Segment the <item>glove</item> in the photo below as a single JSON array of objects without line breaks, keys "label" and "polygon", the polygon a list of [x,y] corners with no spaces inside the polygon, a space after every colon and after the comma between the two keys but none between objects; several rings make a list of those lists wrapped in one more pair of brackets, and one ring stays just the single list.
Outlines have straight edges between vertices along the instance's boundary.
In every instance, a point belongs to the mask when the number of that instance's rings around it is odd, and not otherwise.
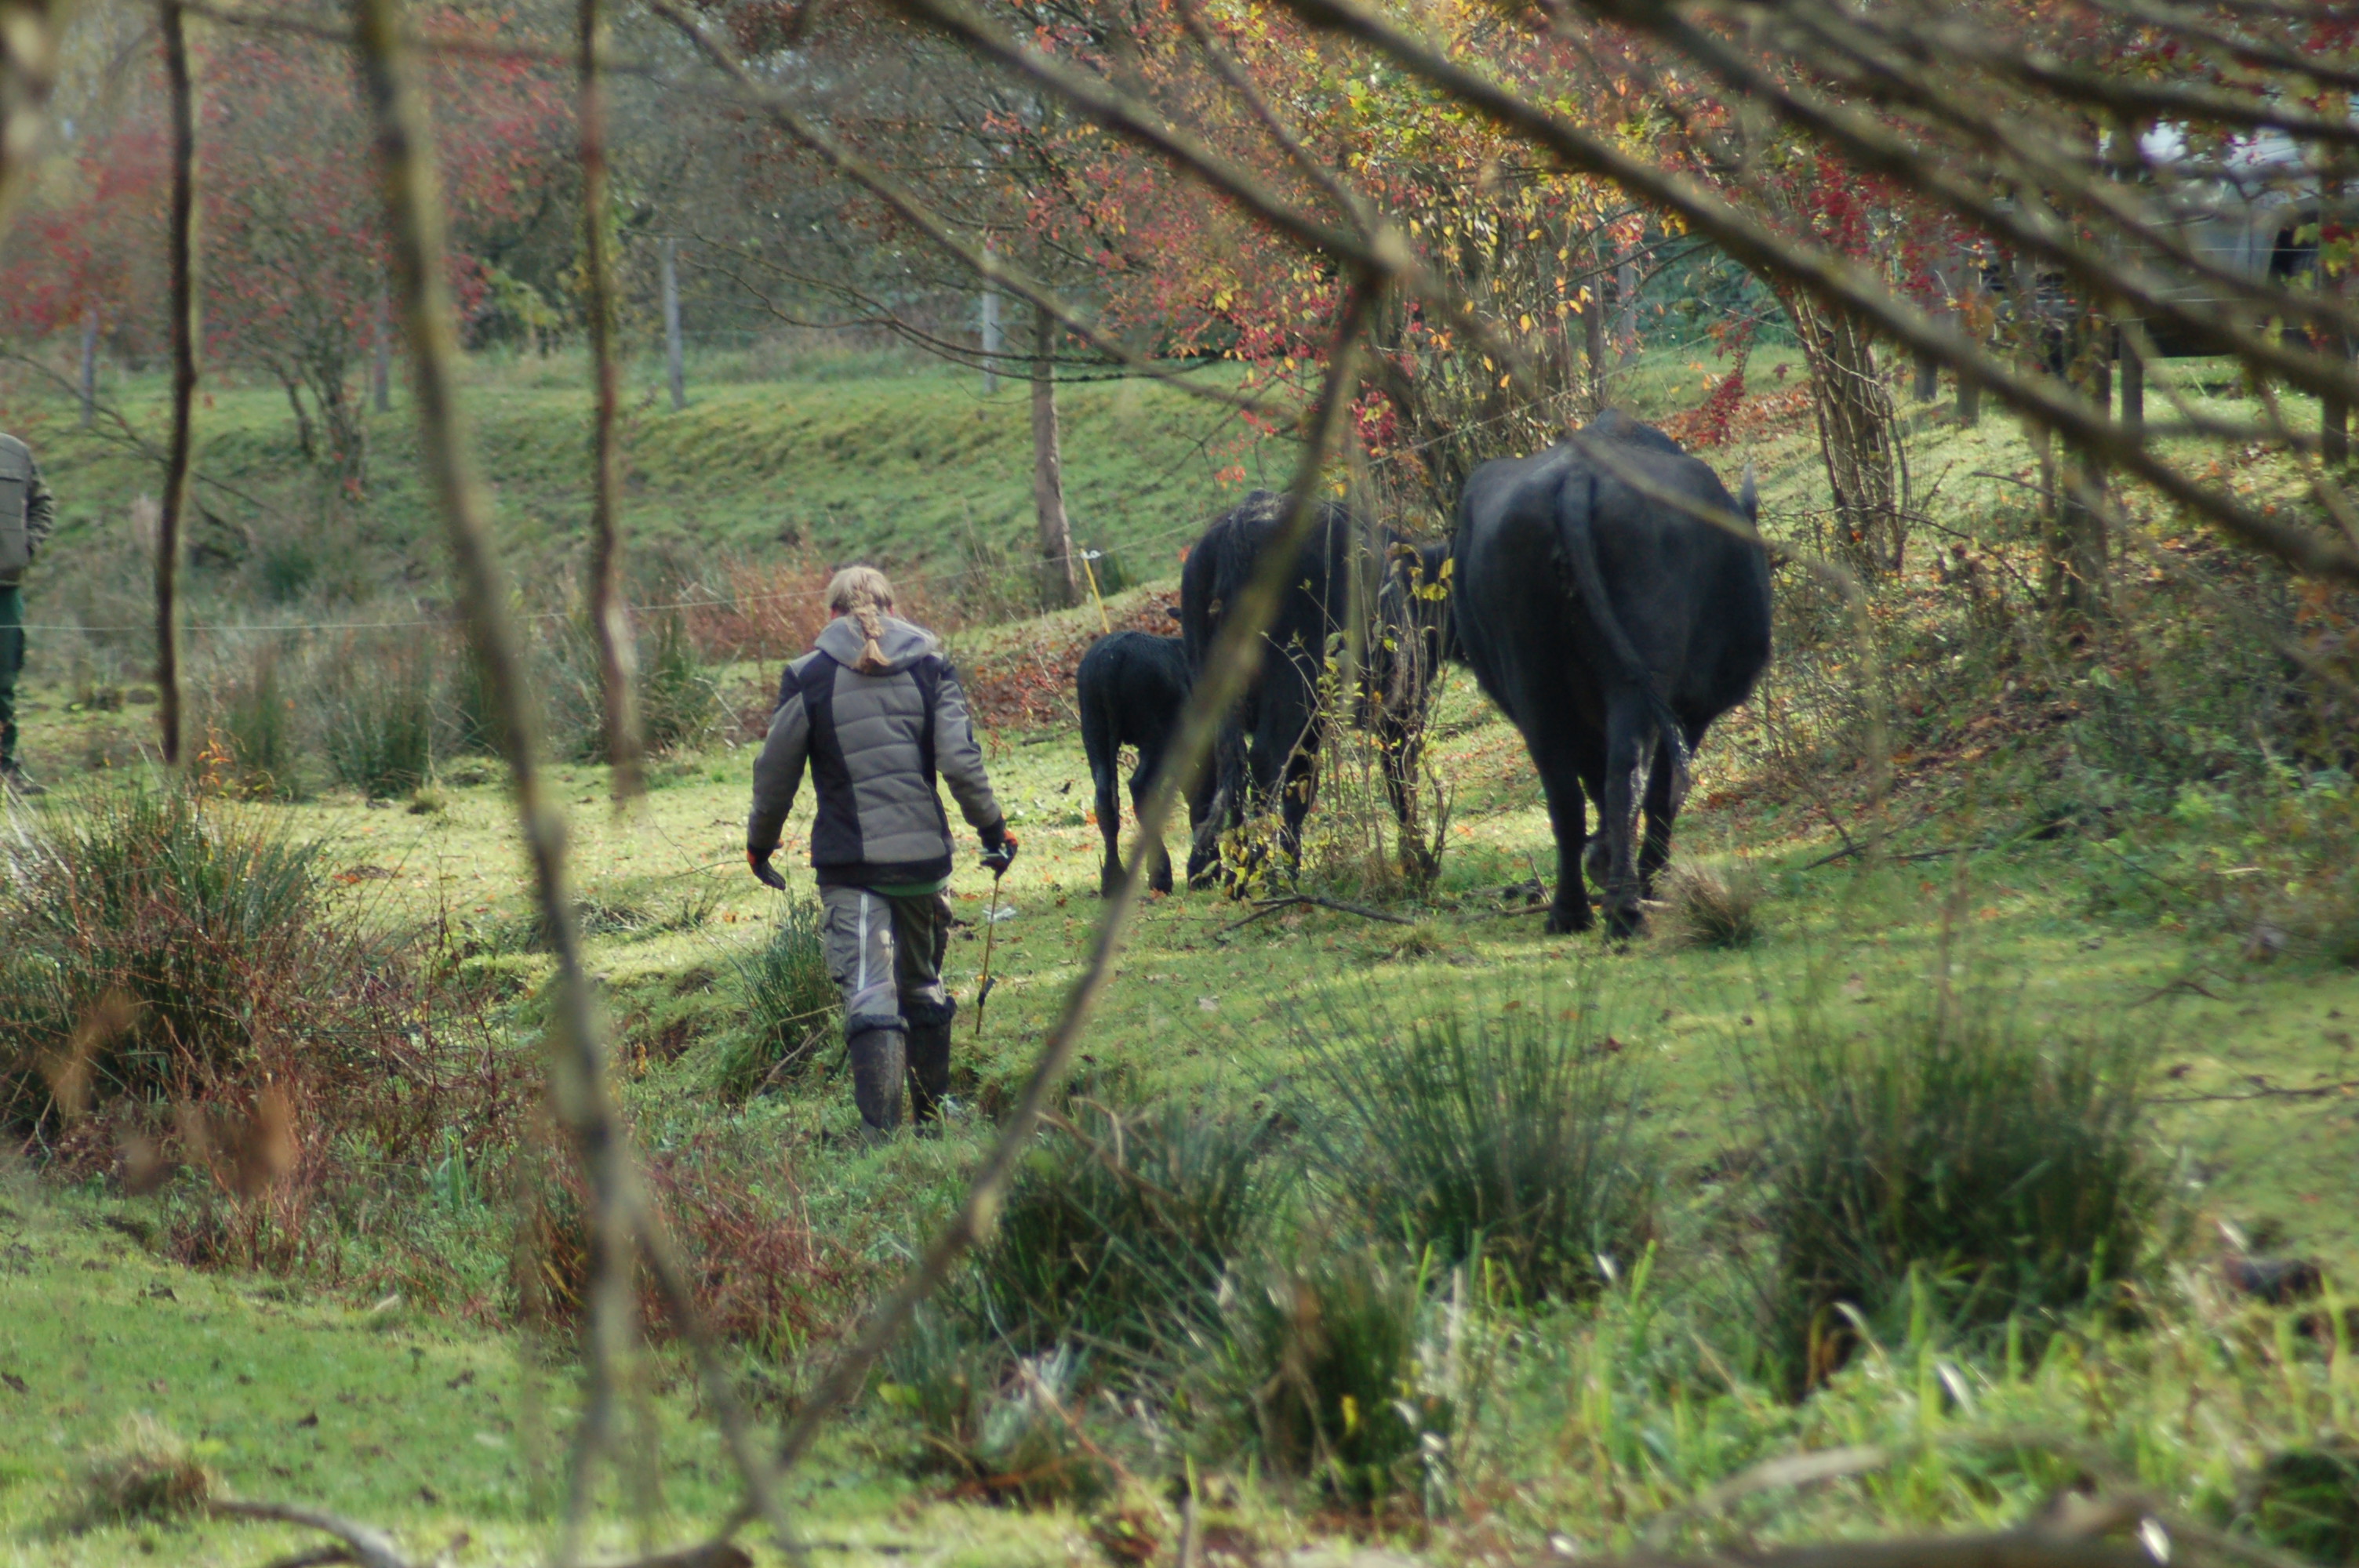
[{"label": "glove", "polygon": [[996,875],[1004,875],[1013,863],[1018,850],[1018,841],[1016,836],[1002,827],[995,837],[986,834],[984,849],[981,861],[982,867]]},{"label": "glove", "polygon": [[754,875],[767,887],[783,892],[788,888],[787,880],[769,863],[773,851],[761,851],[748,849],[747,858]]}]

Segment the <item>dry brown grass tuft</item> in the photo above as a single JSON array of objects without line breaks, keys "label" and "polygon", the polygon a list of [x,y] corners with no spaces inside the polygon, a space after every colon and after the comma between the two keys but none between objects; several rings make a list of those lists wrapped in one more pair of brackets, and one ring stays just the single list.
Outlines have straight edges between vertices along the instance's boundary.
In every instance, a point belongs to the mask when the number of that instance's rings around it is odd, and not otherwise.
[{"label": "dry brown grass tuft", "polygon": [[1726,868],[1691,863],[1670,870],[1661,881],[1659,891],[1663,907],[1658,921],[1662,934],[1674,946],[1731,950],[1753,945],[1765,934],[1759,907],[1767,892],[1761,876],[1749,865],[1741,862]]},{"label": "dry brown grass tuft", "polygon": [[82,1494],[76,1523],[84,1526],[179,1517],[201,1509],[213,1495],[217,1478],[190,1454],[186,1444],[146,1413],[127,1417],[117,1444],[89,1455],[81,1476]]}]

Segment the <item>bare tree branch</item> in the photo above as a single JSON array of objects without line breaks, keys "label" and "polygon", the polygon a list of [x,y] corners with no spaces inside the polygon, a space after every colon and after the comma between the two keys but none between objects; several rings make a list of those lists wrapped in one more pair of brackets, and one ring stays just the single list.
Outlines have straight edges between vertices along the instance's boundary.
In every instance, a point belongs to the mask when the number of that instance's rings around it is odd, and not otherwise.
[{"label": "bare tree branch", "polygon": [[194,400],[198,382],[194,175],[195,138],[193,96],[184,18],[178,0],[162,0],[161,26],[170,100],[171,169],[168,245],[170,330],[173,370],[171,424],[155,560],[157,670],[161,755],[168,767],[180,762],[184,722],[180,665],[179,574],[182,535],[189,502]]},{"label": "bare tree branch", "polygon": [[[1825,247],[1779,232],[1686,176],[1664,169],[1527,102],[1518,94],[1464,68],[1350,0],[1285,0],[1305,20],[1359,38],[1404,68],[1495,122],[1545,146],[1571,166],[1608,179],[1671,213],[1757,273],[1781,278],[1837,308],[1853,310],[1906,348],[1938,359],[2041,427],[2049,427],[2250,547],[2273,556],[2310,575],[2359,584],[2359,551],[2324,535],[2269,517],[2221,491],[2206,488],[2152,452],[2140,438],[2114,423],[2078,392],[2053,377],[2027,373],[1889,289],[1864,270]],[[908,0],[930,7],[946,0]]]},{"label": "bare tree branch", "polygon": [[548,1035],[552,1107],[589,1172],[599,1209],[593,1223],[608,1245],[637,1238],[674,1320],[684,1325],[706,1391],[752,1502],[791,1541],[774,1488],[679,1268],[655,1221],[604,1079],[604,1059],[565,860],[565,824],[549,794],[539,767],[538,729],[490,531],[488,507],[463,434],[451,369],[458,356],[445,262],[444,223],[427,125],[397,20],[397,0],[353,0],[354,36],[364,90],[375,118],[395,278],[412,352],[422,465],[445,521],[468,625],[499,722],[526,850],[556,967]]}]

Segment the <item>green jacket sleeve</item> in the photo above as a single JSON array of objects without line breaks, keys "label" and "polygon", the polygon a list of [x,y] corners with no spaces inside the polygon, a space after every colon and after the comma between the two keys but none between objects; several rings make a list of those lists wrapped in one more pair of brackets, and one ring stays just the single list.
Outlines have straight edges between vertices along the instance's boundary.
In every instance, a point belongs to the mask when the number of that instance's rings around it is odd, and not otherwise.
[{"label": "green jacket sleeve", "polygon": [[32,464],[26,494],[26,524],[27,546],[36,554],[54,531],[55,498],[42,478],[38,464],[36,460]]}]

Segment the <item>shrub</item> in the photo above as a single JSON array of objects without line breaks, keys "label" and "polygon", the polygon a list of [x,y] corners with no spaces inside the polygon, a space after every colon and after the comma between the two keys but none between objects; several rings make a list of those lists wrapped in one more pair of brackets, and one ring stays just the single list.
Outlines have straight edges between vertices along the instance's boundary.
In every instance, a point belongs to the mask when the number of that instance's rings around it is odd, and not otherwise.
[{"label": "shrub", "polygon": [[222,759],[223,777],[217,782],[240,793],[286,799],[299,798],[301,739],[294,699],[282,676],[279,657],[266,652],[252,666],[233,677],[222,693],[209,727],[209,753]]},{"label": "shrub", "polygon": [[1764,934],[1758,911],[1764,890],[1759,874],[1746,864],[1724,869],[1692,863],[1675,868],[1661,880],[1663,907],[1658,927],[1675,946],[1733,950],[1753,945]]},{"label": "shrub", "polygon": [[963,1492],[1036,1507],[1063,1502],[1084,1507],[1111,1492],[1116,1477],[1114,1465],[1083,1429],[1079,1404],[1081,1359],[1067,1346],[1031,1358],[1015,1357],[998,1346],[975,1342],[954,1319],[923,1309],[886,1356],[879,1397],[915,1422],[922,1440],[908,1460],[915,1473],[955,1475]]},{"label": "shrub", "polygon": [[1048,1133],[1010,1186],[994,1237],[975,1260],[978,1309],[1015,1351],[1030,1355],[1067,1343],[1141,1358],[1167,1350],[1190,1329],[1216,1320],[1221,1281],[1232,1260],[1250,1254],[1275,1205],[1277,1190],[1256,1159],[1266,1122],[1243,1117],[1212,1117],[1177,1103],[1128,1111],[1090,1101],[1076,1104],[1076,1121]]},{"label": "shrub", "polygon": [[376,799],[408,795],[431,777],[436,745],[431,644],[419,641],[347,646],[341,660],[341,676],[328,697],[322,728],[325,755],[335,780]]},{"label": "shrub", "polygon": [[822,913],[816,902],[788,898],[767,939],[750,957],[738,958],[739,1005],[745,1022],[720,1042],[714,1066],[714,1087],[734,1098],[746,1098],[820,1056],[833,1033],[841,997],[827,969],[822,934]]},{"label": "shrub", "polygon": [[1219,1376],[1228,1405],[1253,1431],[1264,1463],[1276,1473],[1312,1477],[1338,1499],[1365,1505],[1405,1495],[1432,1504],[1446,1476],[1450,1439],[1459,1413],[1455,1391],[1437,1384],[1426,1349],[1427,1277],[1423,1267],[1377,1250],[1348,1250],[1276,1269],[1237,1292],[1227,1314],[1230,1333]]},{"label": "shrub", "polygon": [[1852,1340],[1840,1307],[1885,1324],[1908,1309],[1912,1274],[1929,1282],[1953,1327],[1969,1330],[2082,1306],[2142,1268],[2158,1236],[2167,1191],[2146,1138],[2140,1097],[2153,1049],[2125,1032],[2048,1031],[2026,1023],[2007,1000],[1982,983],[1908,1000],[1875,1031],[1840,1031],[1815,996],[1800,1004],[1788,1029],[1747,1063],[1756,1122],[1763,1130],[1764,1224],[1776,1251],[1767,1292],[1773,1342],[1795,1360],[1799,1387],[1810,1387],[1841,1364]]},{"label": "shrub", "polygon": [[352,944],[329,924],[323,845],[202,803],[188,792],[103,794],[51,818],[51,837],[17,860],[6,908],[11,949],[0,997],[11,1026],[1,1064],[8,1118],[41,1113],[55,1099],[70,1111],[121,1096],[151,1102],[243,1076],[266,1043],[317,1033],[332,1039],[361,971],[334,972]]},{"label": "shrub", "polygon": [[1599,1007],[1574,1001],[1577,992],[1538,992],[1473,1018],[1456,1009],[1400,1023],[1373,1000],[1352,1011],[1332,998],[1319,1031],[1301,1027],[1313,1074],[1336,1108],[1329,1117],[1306,1112],[1316,1162],[1338,1202],[1359,1212],[1375,1234],[1430,1246],[1445,1264],[1484,1256],[1506,1267],[1527,1294],[1579,1298],[1600,1286],[1599,1255],[1629,1259],[1651,1236],[1654,1181],[1650,1161],[1636,1137],[1640,1101],[1636,1081],[1599,1022]]},{"label": "shrub", "polygon": [[[775,1150],[751,1155],[715,1136],[700,1136],[682,1148],[640,1152],[641,1169],[678,1243],[698,1311],[712,1332],[780,1363],[790,1363],[827,1325],[829,1304],[843,1287],[844,1273],[810,1227],[793,1191],[774,1191]],[[565,1324],[579,1321],[591,1284],[590,1186],[577,1161],[567,1152],[539,1181],[534,1220],[534,1275],[529,1286],[540,1308]],[[652,1278],[642,1269],[636,1280],[641,1331],[653,1340],[668,1339],[677,1331]]]},{"label": "shrub", "polygon": [[[636,650],[638,671],[635,689],[643,741],[650,754],[659,754],[697,740],[712,725],[721,709],[718,688],[702,663],[683,615],[674,611],[657,618],[651,633],[638,636]],[[568,739],[561,743],[581,762],[611,762],[612,743],[606,729],[603,676],[595,637],[586,623],[568,623],[555,633],[546,654],[558,696],[552,720]]]}]

